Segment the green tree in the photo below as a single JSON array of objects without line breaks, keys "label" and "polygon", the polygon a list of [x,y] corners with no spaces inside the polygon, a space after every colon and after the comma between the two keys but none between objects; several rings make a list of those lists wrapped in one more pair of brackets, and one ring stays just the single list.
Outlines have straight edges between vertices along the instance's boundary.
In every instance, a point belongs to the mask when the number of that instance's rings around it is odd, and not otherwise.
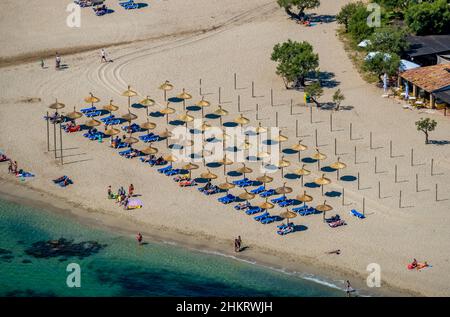
[{"label": "green tree", "polygon": [[[312,9],[320,6],[320,0],[277,0],[277,2],[280,7],[284,8],[287,14],[298,18],[304,16],[304,11],[308,9]],[[295,7],[298,9],[298,13],[296,15],[292,10],[293,7]]]},{"label": "green tree", "polygon": [[365,8],[365,4],[360,1],[359,2],[353,3],[349,3],[343,6],[340,11],[336,17],[337,22],[340,24],[344,25],[345,29],[345,32],[348,33],[348,27],[350,19],[357,10],[362,7]]},{"label": "green tree", "polygon": [[333,95],[333,101],[336,105],[336,106],[335,110],[338,111],[340,107],[340,105],[345,99],[345,97],[339,88]]},{"label": "green tree", "polygon": [[278,62],[276,73],[282,77],[284,81],[287,90],[292,83],[299,82],[303,87],[304,85],[306,75],[317,68],[319,64],[319,59],[318,54],[314,53],[312,45],[307,42],[298,42],[289,40],[281,44],[279,43],[275,45],[271,57],[272,60]]},{"label": "green tree", "polygon": [[390,76],[395,75],[398,71],[400,63],[400,58],[397,54],[393,53],[378,53],[371,58],[364,61],[363,68],[367,71],[373,73],[379,77],[385,73]]},{"label": "green tree", "polygon": [[306,93],[310,96],[311,100],[315,103],[317,107],[320,107],[320,102],[319,104],[318,100],[323,94],[323,90],[319,82],[315,82],[305,87],[305,93]]},{"label": "green tree", "polygon": [[369,50],[373,51],[377,51],[387,53],[394,53],[400,55],[406,50],[408,49],[409,45],[406,39],[407,33],[402,29],[390,26],[385,27],[379,28],[373,33],[369,39],[370,41]]},{"label": "green tree", "polygon": [[405,21],[411,31],[419,35],[444,34],[450,33],[450,7],[447,0],[438,0],[431,2],[422,2],[408,6],[405,16]]},{"label": "green tree", "polygon": [[437,125],[437,123],[435,120],[428,118],[422,118],[416,122],[415,123],[417,130],[423,132],[425,135],[425,144],[428,144],[429,142],[429,132],[434,131]]},{"label": "green tree", "polygon": [[355,10],[350,17],[348,21],[348,31],[351,35],[354,41],[359,42],[363,40],[368,38],[373,32],[375,28],[368,26],[367,19],[370,14],[370,12],[366,10],[366,6],[357,6]]}]

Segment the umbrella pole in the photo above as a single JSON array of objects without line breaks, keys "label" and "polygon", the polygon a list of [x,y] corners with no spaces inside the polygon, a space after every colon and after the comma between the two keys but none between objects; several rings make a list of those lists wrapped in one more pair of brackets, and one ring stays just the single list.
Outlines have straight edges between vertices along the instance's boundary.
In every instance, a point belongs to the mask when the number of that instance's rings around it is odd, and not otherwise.
[{"label": "umbrella pole", "polygon": [[323,186],[324,185],[321,185],[321,189],[322,197],[324,195]]},{"label": "umbrella pole", "polygon": [[60,130],[59,128],[60,132],[60,151],[61,165],[63,165],[63,146],[62,129],[62,123],[60,120]]},{"label": "umbrella pole", "polygon": [[302,175],[301,178],[301,185],[303,188],[304,184],[304,175]]},{"label": "umbrella pole", "polygon": [[54,129],[54,153],[55,159],[57,158],[56,147],[56,124],[54,121],[53,125],[54,127],[53,131]]},{"label": "umbrella pole", "polygon": [[166,101],[166,90],[164,90],[164,101]]},{"label": "umbrella pole", "polygon": [[337,169],[337,180],[339,180],[339,169]]},{"label": "umbrella pole", "polygon": [[185,112],[185,99],[183,99],[183,109]]},{"label": "umbrella pole", "polygon": [[224,175],[226,175],[226,164],[223,164],[224,170],[223,168],[224,172]]},{"label": "umbrella pole", "polygon": [[47,115],[46,119],[47,123],[47,152],[51,151],[50,150],[49,139],[49,121],[48,116],[49,118],[49,113],[47,110]]}]

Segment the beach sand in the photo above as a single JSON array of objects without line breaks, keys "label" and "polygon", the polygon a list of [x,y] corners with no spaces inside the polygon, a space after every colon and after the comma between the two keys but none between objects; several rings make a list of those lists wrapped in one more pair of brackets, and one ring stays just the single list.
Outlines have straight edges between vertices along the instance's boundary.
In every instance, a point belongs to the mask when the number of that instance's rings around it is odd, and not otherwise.
[{"label": "beach sand", "polygon": [[[440,115],[402,109],[402,103],[381,97],[382,91],[362,80],[353,66],[336,34],[337,25],[334,21],[306,28],[290,20],[274,1],[252,1],[223,3],[219,1],[154,1],[149,6],[133,12],[124,10],[113,2],[114,14],[96,18],[90,10],[83,12],[82,28],[75,31],[65,26],[65,19],[51,19],[45,14],[64,16],[65,5],[58,4],[58,14],[53,1],[42,1],[25,5],[6,1],[0,5],[11,16],[24,16],[13,26],[9,16],[1,20],[2,42],[1,54],[3,66],[0,70],[0,86],[3,93],[0,99],[0,148],[19,162],[21,167],[38,175],[24,184],[29,188],[40,190],[46,198],[59,197],[82,209],[93,210],[121,226],[121,221],[133,223],[137,231],[161,232],[190,237],[200,245],[220,245],[240,234],[249,248],[278,255],[280,263],[299,263],[350,278],[355,285],[364,283],[369,273],[366,269],[371,262],[381,266],[382,289],[394,289],[404,294],[443,296],[450,294],[449,258],[450,240],[449,226],[450,194],[447,176],[450,171],[450,145],[424,145],[424,135],[416,131],[414,122],[423,116],[438,120],[437,130],[430,135],[433,140],[447,141],[450,130],[449,119]],[[141,95],[136,101],[147,95],[162,103],[162,92],[157,88],[166,78],[176,86],[169,96],[177,94],[184,88],[193,95],[193,102],[199,100],[199,81],[201,77],[203,96],[213,104],[206,112],[216,110],[218,86],[222,87],[222,105],[231,112],[224,121],[232,121],[237,115],[237,96],[240,95],[242,112],[256,127],[255,104],[259,103],[261,122],[267,126],[273,126],[276,111],[283,134],[290,138],[283,146],[288,147],[297,142],[295,125],[298,118],[301,138],[309,148],[302,157],[314,154],[314,135],[317,128],[319,149],[329,157],[321,165],[326,166],[340,157],[348,166],[340,175],[360,176],[359,190],[356,182],[336,181],[336,175],[330,173],[331,184],[324,191],[345,191],[345,207],[339,197],[326,197],[327,201],[347,222],[348,226],[332,229],[323,223],[321,215],[295,218],[294,222],[307,229],[283,237],[276,235],[276,224],[263,225],[231,207],[219,204],[215,198],[205,196],[193,188],[181,189],[169,178],[135,159],[126,161],[105,143],[90,142],[79,133],[64,136],[65,163],[62,167],[51,151],[47,152],[46,125],[42,117],[56,98],[67,105],[66,112],[84,107],[83,99],[92,91],[106,105],[111,98],[120,106],[119,115],[126,112],[127,99],[120,96],[129,84]],[[320,58],[320,71],[331,73],[330,88],[326,88],[321,102],[329,102],[334,91],[339,87],[346,97],[342,105],[348,109],[333,113],[333,132],[329,126],[330,111],[313,109],[313,124],[309,120],[309,109],[303,106],[303,93],[285,89],[282,80],[275,73],[276,64],[269,60],[273,45],[288,39],[311,42]],[[127,187],[132,182],[145,207],[135,211],[124,211],[105,197],[107,185]],[[61,52],[65,70],[55,72],[52,58],[45,59],[50,68],[41,69],[38,62],[41,56],[50,56],[56,51]],[[346,1],[324,1],[316,14],[335,15]],[[434,267],[418,272],[405,269],[412,258],[430,263]],[[50,180],[68,174],[76,183],[63,190]],[[347,213],[352,207],[361,210],[364,197],[367,219],[358,221]],[[113,63],[100,63],[99,49],[88,49],[105,45]],[[324,202],[319,188],[306,188],[315,199],[313,205]],[[284,156],[293,164],[284,171],[288,173],[300,166],[296,154]],[[304,182],[310,182],[321,175],[315,164],[307,164],[312,173]],[[20,182],[7,174],[7,163],[2,163],[0,175],[3,180]],[[166,128],[165,118],[152,118],[158,133]],[[302,191],[299,180],[285,180],[296,194]],[[145,109],[132,109],[139,117],[138,122],[144,122]],[[277,172],[271,187],[281,186],[283,182]],[[154,145],[163,153],[168,153],[162,141]],[[420,178],[420,192],[415,191],[415,174]],[[411,147],[415,152],[414,166],[409,165]],[[222,168],[210,169],[220,176],[219,182],[223,180]],[[336,249],[343,251],[339,256],[324,254]],[[290,99],[294,99],[294,116],[289,113]],[[270,106],[270,89],[273,89],[275,107]],[[389,156],[389,140],[394,145],[393,158]],[[402,208],[397,205],[400,189],[403,195]],[[378,197],[378,181],[382,182],[382,199]],[[378,162],[378,172],[374,173],[373,162],[376,155]],[[251,95],[251,81],[255,82],[255,99]],[[373,134],[373,149],[369,148],[369,132]],[[334,138],[338,141],[338,155],[334,155]],[[398,182],[394,180],[394,166],[398,165]],[[434,159],[434,175],[430,173],[430,159]],[[435,183],[439,186],[439,198],[435,200]],[[233,82],[234,72],[238,78],[236,91]],[[171,104],[180,114],[181,104]],[[353,137],[349,137],[349,124],[353,125]],[[355,165],[353,153],[355,145],[358,151]],[[256,171],[259,164],[248,163]],[[207,120],[211,124],[218,125],[218,120]],[[189,112],[196,117],[200,117],[200,112]]]}]

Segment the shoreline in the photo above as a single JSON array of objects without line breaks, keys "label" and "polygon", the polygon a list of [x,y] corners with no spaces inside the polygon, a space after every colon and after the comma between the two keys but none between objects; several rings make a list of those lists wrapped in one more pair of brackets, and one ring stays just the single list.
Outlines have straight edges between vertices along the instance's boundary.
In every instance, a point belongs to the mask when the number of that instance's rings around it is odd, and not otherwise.
[{"label": "shoreline", "polygon": [[[360,296],[425,296],[422,294],[396,287],[383,280],[381,289],[369,289],[363,282],[364,278],[360,274],[339,268],[338,266],[332,267],[314,259],[301,259],[290,254],[289,259],[279,260],[284,255],[275,250],[268,249],[246,244],[246,251],[237,254],[228,251],[232,248],[232,243],[198,232],[181,232],[169,227],[163,229],[130,218],[125,215],[118,221],[116,217],[119,213],[111,214],[105,210],[91,209],[86,209],[75,203],[42,190],[36,189],[26,183],[17,183],[0,176],[1,187],[0,192],[0,199],[10,202],[36,208],[44,209],[51,213],[61,214],[74,220],[87,227],[94,227],[98,229],[112,231],[122,236],[134,236],[136,231],[140,231],[147,242],[174,245],[197,252],[230,258],[236,261],[242,261],[287,274],[292,274],[299,278],[308,280],[344,291],[343,285],[336,285],[340,282],[349,279]],[[311,266],[314,260],[314,268]]]}]

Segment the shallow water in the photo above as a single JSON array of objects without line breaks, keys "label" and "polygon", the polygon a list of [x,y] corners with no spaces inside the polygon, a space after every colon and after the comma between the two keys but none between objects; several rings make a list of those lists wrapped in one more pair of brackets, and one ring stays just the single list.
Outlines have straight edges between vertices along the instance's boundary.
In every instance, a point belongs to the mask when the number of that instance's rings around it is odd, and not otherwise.
[{"label": "shallow water", "polygon": [[[40,209],[32,208],[0,200],[0,296],[343,296],[345,292],[300,277],[215,254],[196,251],[170,244],[154,243],[138,246],[135,240],[112,232],[86,226],[64,215],[59,215]],[[98,252],[83,258],[62,256],[45,258],[37,258],[24,253],[32,244],[39,241],[55,240],[61,238],[72,240],[76,243],[87,241],[95,241],[106,246]],[[78,263],[81,269],[81,288],[69,288],[65,282],[69,274],[66,270],[68,263]]]}]

